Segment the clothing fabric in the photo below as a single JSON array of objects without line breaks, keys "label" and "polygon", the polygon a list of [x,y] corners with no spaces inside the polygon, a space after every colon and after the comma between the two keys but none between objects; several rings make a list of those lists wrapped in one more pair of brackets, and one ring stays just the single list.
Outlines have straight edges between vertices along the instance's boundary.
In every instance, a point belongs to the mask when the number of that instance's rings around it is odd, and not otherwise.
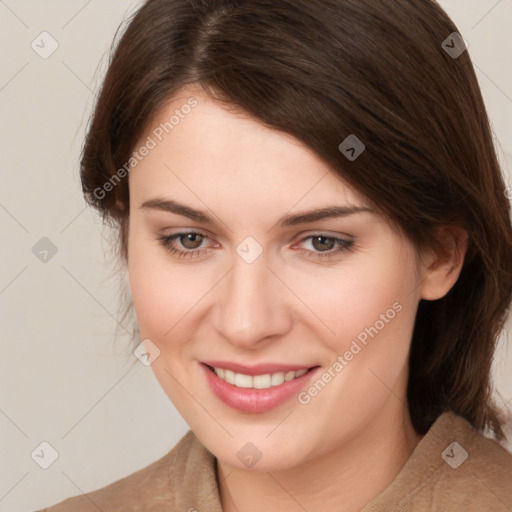
[{"label": "clothing fabric", "polygon": [[[473,428],[469,422],[451,412],[441,414],[420,442],[402,469],[389,486],[359,512],[512,512],[512,455],[497,442],[485,437]],[[140,512],[222,512],[219,491],[216,476],[216,458],[202,444],[190,429],[168,454],[146,467],[94,492],[73,497],[38,512]]]}]

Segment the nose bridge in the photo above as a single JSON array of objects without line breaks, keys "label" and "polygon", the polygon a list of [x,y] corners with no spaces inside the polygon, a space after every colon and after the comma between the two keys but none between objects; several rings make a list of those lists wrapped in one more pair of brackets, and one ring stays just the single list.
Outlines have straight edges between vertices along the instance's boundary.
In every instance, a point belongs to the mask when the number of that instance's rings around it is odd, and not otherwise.
[{"label": "nose bridge", "polygon": [[254,251],[250,257],[242,250],[248,247],[240,244],[234,257],[231,271],[227,274],[216,303],[216,312],[214,326],[220,334],[234,344],[242,345],[247,348],[270,336],[281,333],[287,326],[286,313],[281,304],[279,291],[277,287],[276,279],[267,267],[268,263],[266,255],[262,253],[254,258]]}]

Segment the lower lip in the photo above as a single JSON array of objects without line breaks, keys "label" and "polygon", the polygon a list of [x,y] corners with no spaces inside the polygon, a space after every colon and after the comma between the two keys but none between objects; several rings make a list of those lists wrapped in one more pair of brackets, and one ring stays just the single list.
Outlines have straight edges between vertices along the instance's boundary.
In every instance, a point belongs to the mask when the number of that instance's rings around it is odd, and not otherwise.
[{"label": "lower lip", "polygon": [[227,405],[233,408],[244,412],[255,413],[259,413],[266,412],[280,405],[299,393],[304,386],[310,381],[321,367],[314,367],[301,376],[277,386],[273,386],[265,389],[241,388],[231,384],[219,378],[210,368],[201,362],[200,365],[205,373],[209,385],[214,394]]}]

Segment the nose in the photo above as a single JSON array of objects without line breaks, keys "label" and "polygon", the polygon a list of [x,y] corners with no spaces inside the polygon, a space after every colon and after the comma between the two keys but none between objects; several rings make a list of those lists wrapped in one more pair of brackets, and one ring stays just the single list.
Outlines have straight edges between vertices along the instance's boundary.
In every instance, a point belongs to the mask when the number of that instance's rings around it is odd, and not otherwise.
[{"label": "nose", "polygon": [[291,327],[292,323],[291,310],[286,305],[287,296],[285,287],[269,268],[267,259],[264,252],[255,262],[248,263],[242,258],[235,254],[232,268],[218,286],[212,318],[213,327],[217,333],[233,345],[245,350],[260,349],[262,345],[274,341],[285,334]]}]

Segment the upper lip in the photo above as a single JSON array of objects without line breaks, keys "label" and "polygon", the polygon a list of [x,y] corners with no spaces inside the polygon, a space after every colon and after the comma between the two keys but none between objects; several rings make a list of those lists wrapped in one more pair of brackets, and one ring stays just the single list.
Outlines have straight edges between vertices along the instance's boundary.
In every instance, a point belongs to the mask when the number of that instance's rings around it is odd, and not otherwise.
[{"label": "upper lip", "polygon": [[232,372],[248,375],[250,376],[281,372],[285,373],[291,371],[299,371],[299,370],[312,368],[314,366],[271,363],[261,363],[256,365],[248,366],[226,361],[211,361],[203,361],[204,364],[214,367],[234,371]]}]

